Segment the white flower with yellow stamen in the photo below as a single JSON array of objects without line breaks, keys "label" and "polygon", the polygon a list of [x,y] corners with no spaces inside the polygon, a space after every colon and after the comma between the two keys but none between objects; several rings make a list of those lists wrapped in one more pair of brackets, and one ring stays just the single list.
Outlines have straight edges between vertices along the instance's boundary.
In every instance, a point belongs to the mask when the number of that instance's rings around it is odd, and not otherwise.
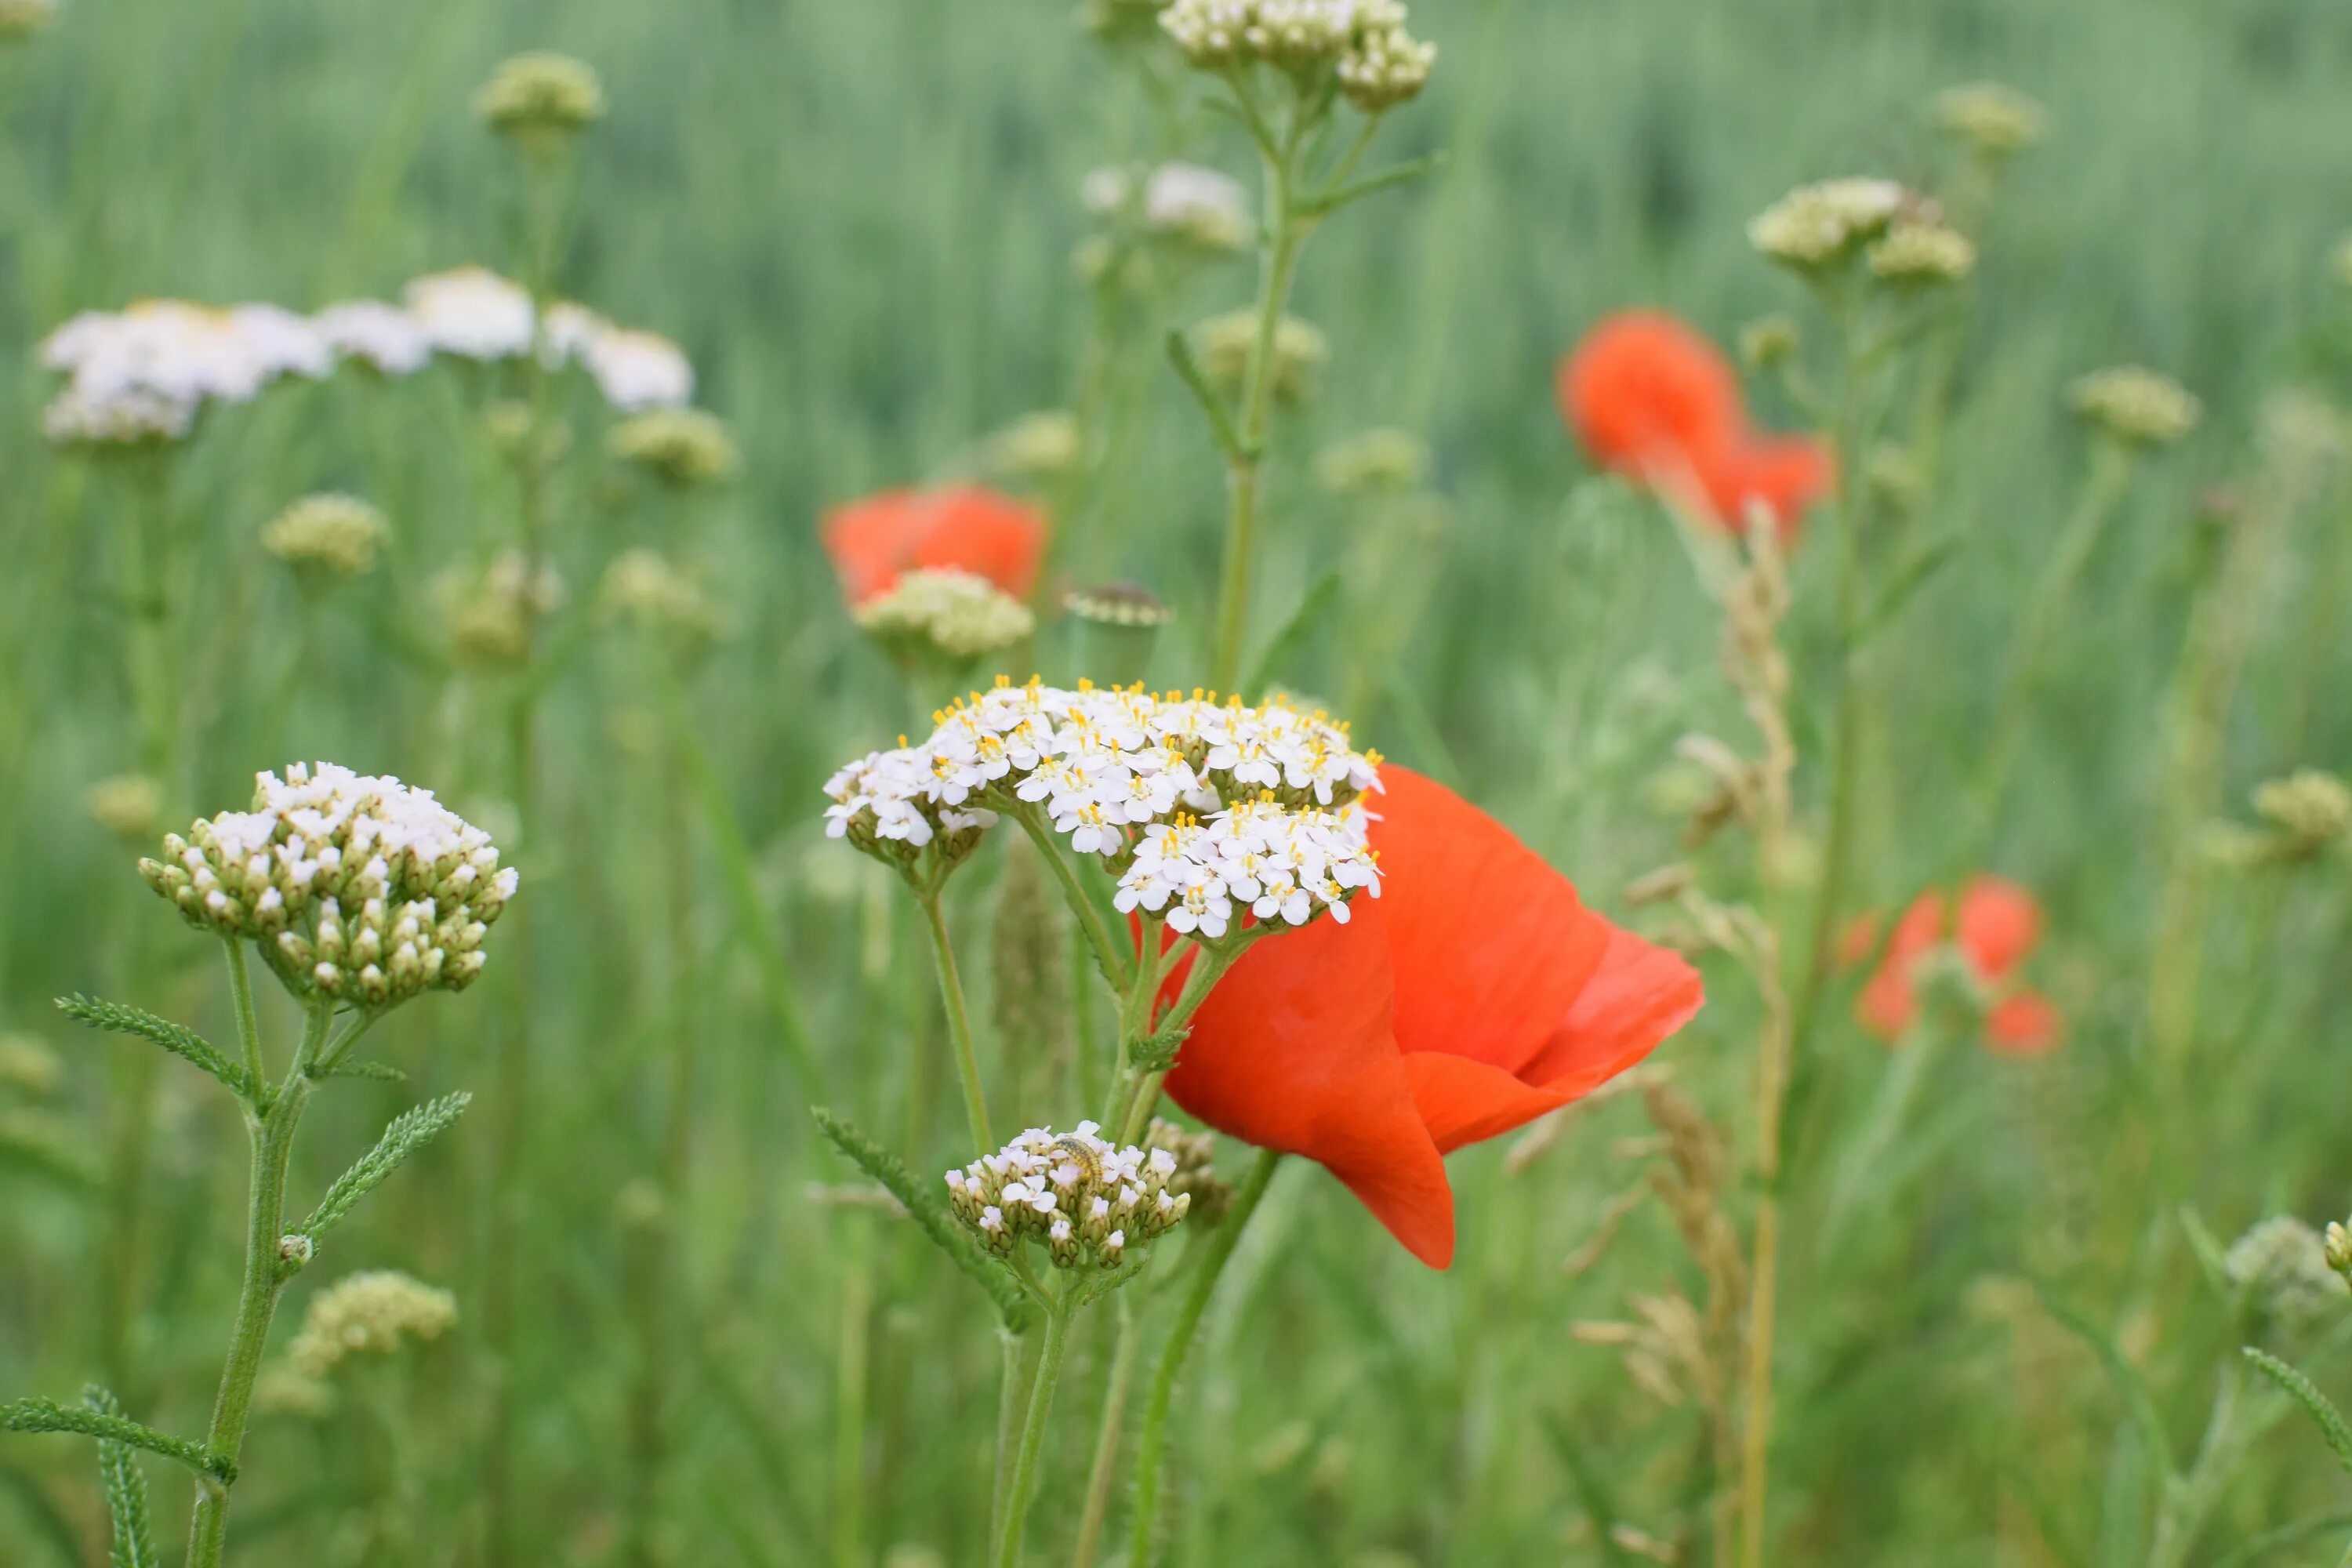
[{"label": "white flower with yellow stamen", "polygon": [[471,265],[413,279],[404,294],[407,310],[435,351],[486,363],[517,357],[530,351],[537,332],[536,312],[530,294],[520,285],[481,267]]}]

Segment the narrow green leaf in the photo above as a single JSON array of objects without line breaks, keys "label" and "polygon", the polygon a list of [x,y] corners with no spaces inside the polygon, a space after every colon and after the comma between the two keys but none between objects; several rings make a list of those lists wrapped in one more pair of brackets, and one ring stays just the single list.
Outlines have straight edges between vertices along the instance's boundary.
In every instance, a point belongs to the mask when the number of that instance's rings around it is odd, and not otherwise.
[{"label": "narrow green leaf", "polygon": [[1855,634],[1855,646],[1863,646],[1896,621],[1908,604],[1959,556],[1966,542],[1958,533],[1948,533],[1932,541],[1897,566],[1874,605],[1866,612]]},{"label": "narrow green leaf", "polygon": [[1229,413],[1202,371],[1188,336],[1181,330],[1170,330],[1166,339],[1166,351],[1171,364],[1207,417],[1219,449],[1229,464],[1242,465],[1257,456],[1240,437]]},{"label": "narrow green leaf", "polygon": [[2155,1477],[2170,1478],[2178,1473],[2160,1415],[2144,1380],[2108,1334],[2037,1282],[2036,1289],[2045,1310],[2092,1350],[2124,1400],[2127,1413]]},{"label": "narrow green leaf", "polygon": [[76,994],[57,999],[56,1006],[68,1016],[95,1028],[141,1037],[173,1052],[215,1077],[241,1097],[250,1098],[253,1089],[244,1070],[194,1031],[141,1009]]},{"label": "narrow green leaf", "polygon": [[2250,1345],[2242,1352],[2260,1371],[2305,1409],[2314,1421],[2344,1468],[2352,1473],[2352,1429],[2336,1405],[2302,1372],[2277,1357]]},{"label": "narrow green leaf", "polygon": [[231,1462],[209,1453],[202,1445],[171,1436],[124,1417],[90,1409],[62,1406],[46,1398],[33,1398],[0,1405],[0,1429],[26,1433],[57,1432],[79,1434],[152,1452],[228,1482],[234,1480],[236,1469]]},{"label": "narrow green leaf", "polygon": [[978,1245],[949,1212],[942,1197],[914,1179],[903,1163],[856,1128],[820,1106],[811,1111],[824,1132],[844,1153],[894,1195],[933,1243],[987,1291],[1009,1329],[1015,1333],[1025,1331],[1033,1310],[1018,1282]]},{"label": "narrow green leaf", "polygon": [[298,1229],[315,1244],[345,1217],[361,1198],[389,1177],[404,1162],[454,1123],[470,1105],[471,1094],[461,1091],[415,1108],[393,1121],[376,1145],[334,1182],[311,1215]]},{"label": "narrow green leaf", "polygon": [[368,1060],[358,1060],[337,1065],[324,1076],[331,1078],[352,1078],[395,1083],[407,1082],[407,1074],[387,1064]]},{"label": "narrow green leaf", "polygon": [[2215,1563],[2213,1568],[2248,1568],[2284,1548],[2352,1530],[2352,1512],[2337,1512],[2307,1519],[2270,1531],[2250,1541]]},{"label": "narrow green leaf", "polygon": [[[98,1444],[102,1489],[111,1522],[110,1563],[113,1568],[161,1568],[162,1560],[154,1545],[147,1483],[131,1447],[102,1437]],[[107,1417],[122,1418],[121,1405],[109,1391],[93,1384],[83,1391],[84,1407]]]},{"label": "narrow green leaf", "polygon": [[1255,701],[1295,660],[1317,629],[1336,614],[1343,584],[1338,570],[1327,571],[1309,586],[1288,620],[1262,651],[1244,687],[1247,696]]},{"label": "narrow green leaf", "polygon": [[1567,1470],[1605,1561],[1618,1568],[1637,1568],[1633,1553],[1616,1538],[1619,1516],[1606,1488],[1563,1418],[1555,1412],[1546,1411],[1540,1421],[1556,1456]]},{"label": "narrow green leaf", "polygon": [[2222,1304],[2234,1310],[2240,1291],[2229,1276],[2224,1251],[2194,1209],[2184,1205],[2179,1214],[2180,1222],[2209,1287]]},{"label": "narrow green leaf", "polygon": [[1366,197],[1420,180],[1442,169],[1447,161],[1445,153],[1438,153],[1402,163],[1348,185],[1299,204],[1297,210],[1299,216],[1317,218],[1325,216]]}]

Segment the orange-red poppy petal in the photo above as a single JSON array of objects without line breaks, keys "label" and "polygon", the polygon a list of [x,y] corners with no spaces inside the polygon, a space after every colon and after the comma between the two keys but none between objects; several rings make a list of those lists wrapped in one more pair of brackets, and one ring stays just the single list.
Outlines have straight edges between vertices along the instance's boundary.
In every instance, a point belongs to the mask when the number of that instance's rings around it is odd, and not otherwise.
[{"label": "orange-red poppy petal", "polygon": [[1576,1099],[1638,1063],[1694,1017],[1705,1001],[1700,974],[1679,954],[1612,925],[1601,965],[1574,1003],[1563,1023],[1521,1071],[1526,1080]]},{"label": "orange-red poppy petal", "polygon": [[2003,1055],[2037,1056],[2056,1048],[2064,1039],[2064,1020],[2054,1005],[2040,993],[2021,989],[1991,1007],[1985,1019],[1985,1038],[1988,1047]]},{"label": "orange-red poppy petal", "polygon": [[1670,313],[1629,310],[1598,321],[1559,369],[1558,390],[1563,413],[1596,462],[1643,479],[1661,453],[1679,454],[1720,444],[1739,429],[1744,420],[1737,376],[1725,356],[1703,336]]},{"label": "orange-red poppy petal", "polygon": [[1414,1107],[1412,1088],[1393,1034],[1389,944],[1380,904],[1360,899],[1349,924],[1322,919],[1303,929],[1262,939],[1244,953],[1201,1006],[1165,1087],[1175,1102],[1198,1120],[1244,1142],[1314,1159],[1338,1176],[1416,1258],[1436,1268],[1450,1264],[1455,1242],[1452,1197],[1442,1158]]},{"label": "orange-red poppy petal", "polygon": [[921,532],[930,524],[922,499],[915,490],[900,489],[880,493],[834,510],[824,522],[821,538],[839,578],[845,599],[854,606],[888,588],[905,566]]},{"label": "orange-red poppy petal", "polygon": [[986,578],[1012,596],[1025,598],[1034,585],[1046,539],[1046,524],[1041,514],[1018,500],[979,487],[964,486],[941,489],[923,498],[928,521],[912,542],[908,566],[927,569],[958,569]]},{"label": "orange-red poppy petal", "polygon": [[1504,1134],[1546,1113],[1567,1105],[1579,1096],[1523,1081],[1512,1074],[1472,1058],[1436,1052],[1419,1052],[1403,1058],[1419,1116],[1440,1152],[1445,1153]]},{"label": "orange-red poppy petal", "polygon": [[1834,470],[1827,445],[1810,437],[1745,437],[1717,449],[1696,451],[1693,461],[1717,517],[1730,527],[1744,529],[1750,507],[1762,506],[1786,538],[1804,514],[1832,489]]},{"label": "orange-red poppy petal", "polygon": [[2004,976],[2025,959],[2041,939],[2042,918],[2039,904],[2032,893],[2018,884],[1996,877],[1981,876],[1972,879],[1960,898],[1955,941],[1983,977],[1991,981]]},{"label": "orange-red poppy petal", "polygon": [[1612,927],[1582,905],[1572,885],[1493,819],[1444,786],[1400,766],[1383,766],[1384,795],[1374,798],[1370,844],[1380,857],[1384,893],[1379,902],[1388,936],[1393,971],[1395,1039],[1405,1053],[1433,1051],[1476,1059],[1514,1075],[1542,1047],[1601,964]]}]

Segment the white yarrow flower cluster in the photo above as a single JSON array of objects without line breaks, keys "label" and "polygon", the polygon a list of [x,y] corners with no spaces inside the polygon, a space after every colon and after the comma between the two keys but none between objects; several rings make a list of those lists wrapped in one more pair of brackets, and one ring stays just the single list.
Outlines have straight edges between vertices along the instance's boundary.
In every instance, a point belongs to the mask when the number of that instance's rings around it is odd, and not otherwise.
[{"label": "white yarrow flower cluster", "polygon": [[1139,910],[1205,942],[1223,939],[1247,912],[1264,924],[1302,925],[1326,910],[1342,921],[1357,891],[1381,891],[1363,795],[1379,787],[1377,754],[1355,752],[1343,727],[1277,701],[1255,708],[1202,694],[1155,696],[1138,688],[1059,689],[1035,682],[979,693],[940,714],[939,727],[923,745],[876,753],[841,771],[828,784],[828,833],[904,865],[945,833],[952,865],[1001,811],[1027,812],[1064,837],[1076,853],[1100,857],[1118,878],[1118,905],[1124,913]]},{"label": "white yarrow flower cluster", "polygon": [[520,284],[479,266],[470,265],[412,279],[404,292],[405,310],[436,352],[488,363],[519,356],[531,349],[537,331],[536,313],[530,292]]},{"label": "white yarrow flower cluster", "polygon": [[229,938],[250,937],[286,985],[297,995],[383,1009],[433,988],[462,990],[482,972],[484,938],[517,889],[517,872],[503,867],[490,837],[441,805],[430,792],[330,763],[294,764],[280,776],[258,773],[253,810],[218,814],[163,840],[163,858],[141,861],[142,876],[194,926]]},{"label": "white yarrow flower cluster", "polygon": [[[1206,249],[1237,251],[1248,248],[1256,230],[1249,194],[1240,183],[1217,170],[1182,162],[1169,162],[1150,170],[1143,178],[1140,208],[1143,226],[1151,234],[1181,240]],[[1095,171],[1085,183],[1082,195],[1088,209],[1103,216],[1118,214],[1134,196],[1134,175],[1125,168],[1107,167]]]},{"label": "white yarrow flower cluster", "polygon": [[245,403],[282,375],[323,376],[332,368],[333,352],[315,326],[304,318],[265,303],[215,308],[176,300],[141,300],[118,312],[86,311],[67,321],[40,344],[42,365],[68,375],[68,384],[45,416],[45,429],[53,441],[176,439],[187,432],[206,401]]},{"label": "white yarrow flower cluster", "polygon": [[1414,40],[1406,31],[1406,11],[1396,0],[1173,0],[1161,14],[1160,26],[1196,68],[1215,69],[1259,60],[1302,78],[1330,68],[1342,91],[1364,111],[1374,114],[1414,97],[1422,89],[1435,60],[1435,46]]},{"label": "white yarrow flower cluster", "polygon": [[1180,1223],[1192,1206],[1191,1195],[1169,1191],[1180,1163],[1167,1149],[1120,1148],[1099,1137],[1097,1123],[1084,1121],[1069,1134],[1031,1128],[1001,1150],[945,1173],[950,1205],[957,1217],[994,1256],[1011,1258],[1025,1239],[1038,1242],[1058,1268],[1116,1268]]},{"label": "white yarrow flower cluster", "polygon": [[406,376],[423,368],[430,360],[435,345],[423,326],[409,311],[379,300],[352,300],[327,307],[313,319],[316,326],[337,354],[345,361],[355,360],[387,376]]},{"label": "white yarrow flower cluster", "polygon": [[1799,187],[1752,220],[1748,230],[1750,242],[1763,254],[1790,266],[1807,269],[1822,268],[1846,258],[1859,247],[1882,236],[1897,218],[1919,206],[1918,198],[1899,183],[1879,178],[1844,178]]},{"label": "white yarrow flower cluster", "polygon": [[300,1331],[289,1348],[289,1360],[299,1372],[311,1378],[323,1378],[348,1358],[359,1354],[391,1355],[409,1341],[430,1342],[446,1333],[457,1321],[456,1299],[449,1291],[427,1286],[403,1272],[385,1270],[353,1274],[312,1298]]}]

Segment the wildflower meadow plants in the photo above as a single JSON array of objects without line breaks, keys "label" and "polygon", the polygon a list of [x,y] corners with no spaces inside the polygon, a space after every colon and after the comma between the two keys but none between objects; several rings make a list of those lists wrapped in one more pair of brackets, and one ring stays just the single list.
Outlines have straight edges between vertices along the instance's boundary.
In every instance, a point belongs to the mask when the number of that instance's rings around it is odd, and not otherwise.
[{"label": "wildflower meadow plants", "polygon": [[2341,605],[2352,592],[2352,340],[2326,17],[1979,0],[1962,28],[1847,5],[1446,8],[1387,0],[1034,0],[451,18],[19,1],[0,21],[0,1562],[158,1563],[158,1516],[188,1508],[196,1565],[1423,1568],[1494,1563],[2328,1564],[2344,1553],[2352,1252],[2334,1081],[2352,898]]}]

